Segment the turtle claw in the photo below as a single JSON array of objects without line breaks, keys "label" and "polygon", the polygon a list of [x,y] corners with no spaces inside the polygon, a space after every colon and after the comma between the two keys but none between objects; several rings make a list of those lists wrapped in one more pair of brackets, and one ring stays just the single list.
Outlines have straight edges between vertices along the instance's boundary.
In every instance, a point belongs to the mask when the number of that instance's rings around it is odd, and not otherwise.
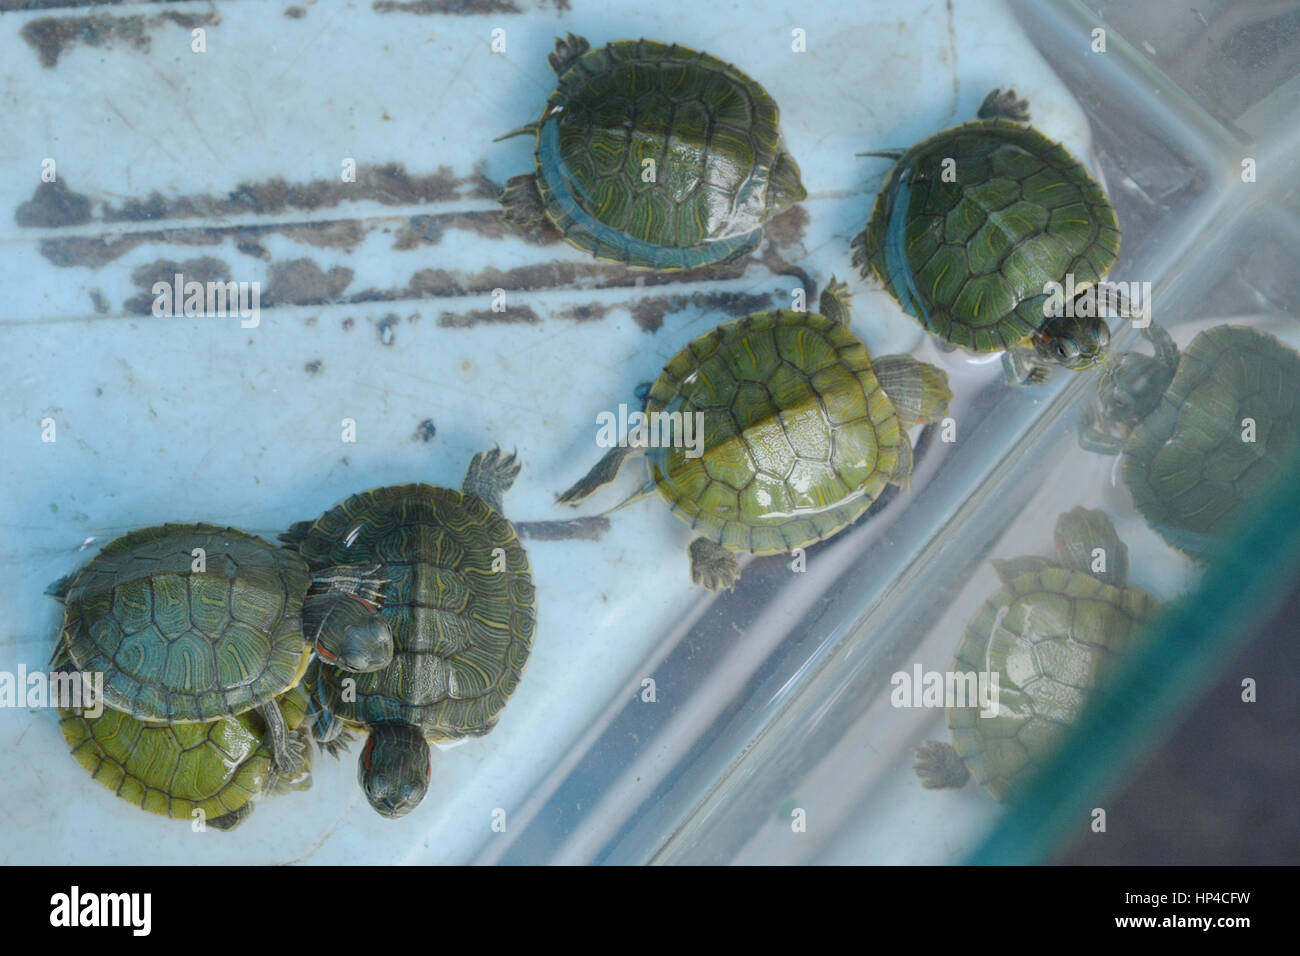
[{"label": "turtle claw", "polygon": [[738,561],[734,554],[712,540],[705,538],[697,538],[691,544],[689,549],[692,581],[715,592],[723,588],[731,592],[741,573]]},{"label": "turtle claw", "polygon": [[294,786],[293,782],[301,778],[304,773],[310,774],[310,743],[302,734],[294,732],[288,735],[282,752],[276,754],[274,765],[274,773],[279,781],[283,782],[285,786]]},{"label": "turtle claw", "polygon": [[856,268],[863,279],[868,281],[872,278],[873,270],[867,248],[867,230],[865,228],[851,240],[851,248],[852,254],[851,265]]},{"label": "turtle claw", "polygon": [[586,39],[570,33],[565,37],[556,40],[555,51],[548,55],[548,62],[557,75],[562,75],[583,55],[590,49],[590,45]]},{"label": "turtle claw", "polygon": [[471,461],[462,485],[462,492],[478,496],[499,512],[503,511],[502,498],[513,484],[521,469],[515,451],[503,456],[498,446],[490,450],[477,453]]},{"label": "turtle claw", "polygon": [[851,296],[846,282],[838,281],[833,275],[819,298],[819,310],[822,315],[847,327],[851,326]]},{"label": "turtle claw", "polygon": [[993,119],[997,118],[1010,120],[1016,122],[1029,122],[1028,101],[1018,98],[1014,90],[1006,90],[994,89],[988,95],[983,102],[977,114],[981,119]]},{"label": "turtle claw", "polygon": [[311,785],[311,746],[309,738],[301,732],[290,733],[287,749],[291,752],[290,763],[297,766],[292,770],[281,767],[279,763],[273,763],[265,778],[264,789],[265,793],[284,793],[309,789]]},{"label": "turtle claw", "polygon": [[915,750],[916,761],[912,766],[921,781],[923,787],[927,789],[956,789],[962,787],[969,779],[970,773],[965,764],[951,745],[932,740],[928,740]]}]

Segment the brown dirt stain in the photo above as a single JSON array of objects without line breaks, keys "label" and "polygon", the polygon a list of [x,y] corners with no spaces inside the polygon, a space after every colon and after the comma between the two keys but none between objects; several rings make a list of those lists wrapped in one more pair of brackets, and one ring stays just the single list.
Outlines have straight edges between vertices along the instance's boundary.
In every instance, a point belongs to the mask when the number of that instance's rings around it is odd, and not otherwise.
[{"label": "brown dirt stain", "polygon": [[167,11],[148,16],[126,16],[98,15],[79,17],[43,17],[28,22],[19,33],[37,54],[43,67],[54,68],[61,55],[74,45],[80,44],[98,48],[128,45],[142,52],[150,49],[152,38],[148,32],[165,23],[172,23],[186,30],[220,25],[221,17],[216,11],[194,14]]},{"label": "brown dirt stain", "polygon": [[353,269],[336,265],[326,272],[311,258],[300,258],[283,262],[272,263],[269,268],[266,289],[262,297],[262,304],[267,306],[282,305],[325,304],[338,301],[354,276]]},{"label": "brown dirt stain", "polygon": [[54,228],[86,224],[91,221],[92,202],[88,197],[70,190],[63,180],[43,182],[38,185],[31,199],[19,205],[15,213],[15,221],[20,227]]},{"label": "brown dirt stain", "polygon": [[214,257],[205,256],[182,261],[162,259],[138,266],[131,273],[132,282],[142,289],[141,293],[127,300],[123,306],[128,314],[151,315],[155,296],[151,289],[156,282],[173,283],[177,273],[182,274],[186,283],[193,281],[203,283],[232,281],[228,263]]},{"label": "brown dirt stain", "polygon": [[467,328],[482,324],[538,324],[542,319],[528,306],[509,308],[506,312],[494,312],[490,310],[475,310],[461,314],[442,312],[437,319],[438,327],[453,328]]}]

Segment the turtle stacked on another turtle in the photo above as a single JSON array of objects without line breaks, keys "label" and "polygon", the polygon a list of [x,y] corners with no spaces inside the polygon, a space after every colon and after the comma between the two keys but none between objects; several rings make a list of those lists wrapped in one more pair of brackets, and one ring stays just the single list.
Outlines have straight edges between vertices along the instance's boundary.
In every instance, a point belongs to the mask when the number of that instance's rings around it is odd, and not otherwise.
[{"label": "turtle stacked on another turtle", "polygon": [[1222,325],[1201,332],[1181,354],[1168,332],[1152,323],[1143,332],[1155,349],[1154,357],[1135,352],[1124,353],[1102,371],[1095,403],[1085,412],[1079,435],[1081,447],[1104,454],[1122,454],[1122,474],[1136,509],[1167,542],[1193,556],[1201,557],[1232,528],[1244,504],[1271,484],[1287,464],[1300,434],[1300,355],[1269,334],[1245,327]]},{"label": "turtle stacked on another turtle", "polygon": [[[1095,314],[1095,289],[1117,260],[1121,240],[1115,213],[1100,186],[1064,148],[1028,126],[1028,103],[995,89],[983,102],[978,119],[936,134],[907,150],[870,153],[896,160],[878,195],[867,227],[853,241],[853,263],[867,279],[874,273],[904,310],[943,342],[980,352],[1003,351],[1007,376],[1014,383],[1043,381],[1054,365],[1078,370],[1095,365],[1109,344],[1109,326]],[[1047,283],[1066,284],[1071,275],[1077,303],[1089,305],[1050,316],[1055,299],[1046,292]]]},{"label": "turtle stacked on another turtle", "polygon": [[958,674],[998,675],[996,710],[986,717],[977,705],[949,707],[946,714],[953,744],[928,741],[918,748],[915,769],[926,789],[959,788],[973,775],[994,797],[1005,801],[1018,793],[1075,724],[1090,695],[1137,638],[1143,623],[1158,607],[1146,592],[1127,586],[1128,553],[1105,512],[1077,507],[1057,519],[1055,557],[1028,557],[992,562],[1003,584],[970,620],[951,667]]},{"label": "turtle stacked on another turtle", "polygon": [[536,625],[536,598],[528,558],[511,523],[502,515],[502,497],[520,471],[514,455],[503,456],[496,449],[474,455],[460,491],[421,483],[384,487],[351,496],[316,520],[297,523],[282,538],[315,569],[344,564],[376,565],[383,580],[381,613],[391,628],[395,644],[392,663],[377,672],[351,676],[321,661],[309,676],[315,738],[336,753],[347,727],[359,729],[368,735],[359,760],[359,781],[374,810],[389,818],[404,816],[424,799],[431,774],[429,743],[487,734],[517,687],[530,653]]},{"label": "turtle stacked on another turtle", "polygon": [[380,581],[365,567],[323,567],[315,576],[296,553],[235,529],[203,524],[171,524],[135,530],[110,542],[81,569],[51,586],[50,593],[64,603],[62,627],[52,659],[58,671],[103,674],[103,703],[110,710],[94,719],[66,711],[64,733],[84,764],[123,795],[156,812],[171,812],[164,803],[237,813],[266,778],[249,735],[264,739],[276,780],[296,780],[309,765],[310,749],[281,710],[287,694],[298,684],[313,653],[356,672],[385,666],[392,656],[393,638],[372,601]]},{"label": "turtle stacked on another turtle", "polygon": [[307,713],[308,698],[301,684],[275,699],[289,729],[289,749],[300,756],[296,769],[289,773],[279,770],[267,741],[267,727],[260,711],[253,710],[203,723],[169,723],[141,721],[122,711],[107,709],[94,718],[77,709],[60,706],[60,728],[75,758],[98,781],[123,799],[148,811],[177,819],[200,819],[217,830],[232,830],[251,815],[254,800],[260,795],[308,789],[311,784],[311,751],[309,738],[298,729]]},{"label": "turtle stacked on another turtle", "polygon": [[[945,373],[903,354],[874,359],[851,330],[848,288],[832,279],[820,299],[821,314],[781,310],[758,313],[730,321],[692,341],[667,364],[649,391],[645,415],[703,415],[702,451],[697,458],[680,442],[647,450],[647,480],[637,496],[658,490],[674,511],[699,536],[690,544],[691,580],[713,590],[733,587],[740,574],[735,552],[762,554],[790,552],[834,535],[861,516],[889,483],[907,487],[914,464],[908,428],[942,418],[952,397]],[[612,448],[587,475],[557,499],[573,506],[615,478],[629,456],[646,450],[622,446]]]},{"label": "turtle stacked on another turtle", "polygon": [[783,146],[777,105],[762,87],[737,68],[707,54],[650,40],[617,41],[592,51],[585,39],[571,35],[558,41],[549,59],[559,81],[537,121],[500,138],[524,134],[536,136],[535,172],[509,179],[501,199],[507,220],[530,231],[549,220],[569,243],[601,259],[646,269],[677,270],[737,259],[751,253],[761,241],[764,222],[807,197],[797,164]]}]

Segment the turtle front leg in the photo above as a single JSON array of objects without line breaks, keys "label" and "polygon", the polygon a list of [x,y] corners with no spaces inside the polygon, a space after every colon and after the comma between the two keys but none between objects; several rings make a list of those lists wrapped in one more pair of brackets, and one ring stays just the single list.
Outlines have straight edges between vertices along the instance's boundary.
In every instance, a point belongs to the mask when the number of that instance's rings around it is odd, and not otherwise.
[{"label": "turtle front leg", "polygon": [[513,484],[521,469],[515,454],[503,455],[497,447],[490,450],[478,453],[472,459],[462,486],[462,492],[476,496],[487,502],[497,513],[503,513],[503,496]]},{"label": "turtle front leg", "polygon": [[505,220],[530,236],[537,238],[544,234],[549,223],[545,213],[545,207],[538,191],[534,174],[530,173],[513,177],[507,181],[499,199]]},{"label": "turtle front leg", "polygon": [[1004,119],[1023,123],[1029,121],[1029,106],[1028,101],[1018,98],[1014,90],[993,89],[986,97],[977,114],[980,119]]},{"label": "turtle front leg", "polygon": [[1051,367],[1040,360],[1035,350],[1021,347],[1016,347],[1003,353],[1002,359],[1005,375],[1010,384],[1019,386],[1041,384],[1047,381],[1051,374]]},{"label": "turtle front leg", "polygon": [[276,701],[269,701],[258,708],[267,726],[265,742],[273,753],[273,761],[277,772],[291,779],[298,777],[307,766],[308,744],[301,735],[292,733]]},{"label": "turtle front leg", "polygon": [[1101,416],[1095,407],[1089,407],[1084,413],[1079,426],[1078,442],[1082,449],[1103,455],[1116,455],[1122,452],[1125,446],[1125,441],[1105,428]]},{"label": "turtle front leg", "polygon": [[970,777],[970,771],[951,745],[937,741],[928,740],[915,750],[916,759],[913,768],[925,789],[959,789],[967,783]]},{"label": "turtle front leg", "polygon": [[741,573],[736,555],[718,543],[706,538],[700,537],[692,542],[689,549],[692,581],[713,591],[725,588],[731,592]]},{"label": "turtle front leg", "polygon": [[566,37],[557,39],[554,52],[548,55],[548,62],[557,75],[562,75],[570,69],[590,48],[589,42],[584,38],[569,32]]},{"label": "turtle front leg", "polygon": [[311,662],[302,684],[307,692],[308,701],[305,725],[309,728],[312,739],[326,752],[336,759],[356,738],[344,721],[330,710],[321,693],[320,672],[321,664],[319,660]]}]

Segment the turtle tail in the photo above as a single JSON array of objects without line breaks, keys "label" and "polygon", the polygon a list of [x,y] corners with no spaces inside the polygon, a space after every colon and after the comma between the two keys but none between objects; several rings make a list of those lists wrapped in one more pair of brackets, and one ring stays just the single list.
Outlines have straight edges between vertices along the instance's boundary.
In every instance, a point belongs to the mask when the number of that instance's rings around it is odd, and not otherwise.
[{"label": "turtle tail", "polygon": [[934,423],[946,415],[953,396],[949,387],[946,373],[940,369],[917,360],[909,355],[901,354],[881,357],[873,360],[873,369],[882,387],[895,406],[905,428],[922,423]]}]

